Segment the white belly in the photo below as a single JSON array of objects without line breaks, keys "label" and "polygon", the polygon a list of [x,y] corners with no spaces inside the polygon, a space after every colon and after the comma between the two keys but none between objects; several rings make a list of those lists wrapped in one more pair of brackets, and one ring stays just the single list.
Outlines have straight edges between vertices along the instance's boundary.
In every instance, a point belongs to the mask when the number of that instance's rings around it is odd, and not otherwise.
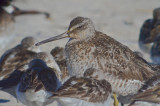
[{"label": "white belly", "polygon": [[110,106],[111,97],[107,97],[109,98],[103,103],[98,103],[86,102],[86,101],[74,98],[68,98],[62,97],[64,98],[60,97],[62,98],[57,99],[57,101],[59,104],[59,106]]},{"label": "white belly", "polygon": [[26,92],[20,92],[18,91],[19,85],[19,83],[16,90],[16,93],[18,100],[24,104],[24,105],[35,106],[44,106],[42,105],[47,104],[53,102],[53,100],[48,100],[48,96],[49,98],[52,94],[46,91],[42,90],[38,91],[39,92],[34,92],[34,90],[29,90]]},{"label": "white belly", "polygon": [[117,94],[125,96],[130,95],[137,93],[137,92],[142,86],[143,84],[144,83],[138,80],[128,80],[128,81],[116,78],[115,76],[106,76],[108,82],[111,83],[112,89],[112,91],[116,93]]}]

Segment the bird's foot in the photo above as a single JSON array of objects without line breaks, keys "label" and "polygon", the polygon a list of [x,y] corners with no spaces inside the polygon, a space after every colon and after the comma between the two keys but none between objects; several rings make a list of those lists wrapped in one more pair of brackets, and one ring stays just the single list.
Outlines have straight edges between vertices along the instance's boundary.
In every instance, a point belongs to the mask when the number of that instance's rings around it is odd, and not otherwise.
[{"label": "bird's foot", "polygon": [[115,93],[113,94],[114,102],[114,106],[118,106],[119,102]]}]

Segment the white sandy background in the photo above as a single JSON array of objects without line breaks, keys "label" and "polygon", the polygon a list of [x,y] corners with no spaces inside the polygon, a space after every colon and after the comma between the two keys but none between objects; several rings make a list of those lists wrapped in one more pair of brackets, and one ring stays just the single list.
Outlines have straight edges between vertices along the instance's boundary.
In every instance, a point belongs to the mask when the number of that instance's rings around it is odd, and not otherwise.
[{"label": "white sandy background", "polygon": [[[33,15],[19,16],[15,18],[15,22],[8,28],[8,30],[0,33],[0,56],[7,50],[19,43],[21,39],[27,36],[34,36],[39,41],[43,40],[50,37],[60,34],[67,30],[67,28],[71,20],[77,16],[88,17],[92,19],[97,30],[101,31],[114,38],[122,43],[126,45],[132,50],[140,51],[138,44],[139,31],[142,24],[145,20],[152,17],[152,10],[160,5],[160,0],[17,0],[13,3],[17,6],[22,9],[34,9],[42,11],[48,11],[51,15],[52,20],[47,20],[44,15]],[[4,92],[0,91],[0,99],[8,99],[11,101],[4,104],[0,103],[0,106],[22,106],[22,104],[17,102],[17,100],[8,94]],[[46,44],[41,46],[42,50],[48,52],[56,46],[64,46],[68,39],[65,39]],[[144,53],[143,54],[145,59],[150,60],[149,55]],[[52,104],[49,106],[55,106],[55,102],[54,105]]]}]

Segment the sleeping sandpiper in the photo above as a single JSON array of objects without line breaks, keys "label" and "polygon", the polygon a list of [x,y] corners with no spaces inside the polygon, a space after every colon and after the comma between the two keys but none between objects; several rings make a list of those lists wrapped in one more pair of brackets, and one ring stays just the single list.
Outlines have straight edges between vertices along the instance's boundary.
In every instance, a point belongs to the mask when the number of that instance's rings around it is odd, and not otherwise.
[{"label": "sleeping sandpiper", "polygon": [[147,19],[143,24],[140,31],[139,38],[139,46],[141,49],[142,50],[147,53],[151,53],[150,52],[152,45],[153,41],[157,35],[156,32],[156,27],[159,26],[160,22],[160,8],[157,8],[153,10],[153,19]]}]

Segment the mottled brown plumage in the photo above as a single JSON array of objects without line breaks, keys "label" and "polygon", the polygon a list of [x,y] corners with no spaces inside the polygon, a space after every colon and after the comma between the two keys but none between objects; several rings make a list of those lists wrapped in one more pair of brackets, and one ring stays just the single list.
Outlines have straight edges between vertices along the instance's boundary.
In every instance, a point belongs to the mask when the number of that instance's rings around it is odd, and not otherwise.
[{"label": "mottled brown plumage", "polygon": [[88,69],[84,72],[84,76],[85,78],[89,78],[99,80],[103,80],[105,76],[102,71],[99,70],[94,68],[90,68]]},{"label": "mottled brown plumage", "polygon": [[55,61],[61,61],[65,60],[64,48],[62,47],[56,47],[52,49],[50,53],[53,57],[54,57]]},{"label": "mottled brown plumage", "polygon": [[39,59],[33,59],[28,65],[29,68],[28,68],[22,76],[20,81],[17,87],[16,92],[18,100],[19,100],[24,104],[26,105],[43,106],[52,102],[54,100],[50,100],[47,98],[51,96],[51,92],[55,92],[58,88],[60,85],[60,83],[55,73],[56,70],[53,69],[48,66],[47,65],[43,60]]},{"label": "mottled brown plumage", "polygon": [[151,104],[155,104],[153,105],[158,104],[160,104],[160,75],[157,75],[153,77],[147,81],[146,81],[144,85],[136,95],[132,98],[133,102],[130,104],[131,106],[137,103],[138,102],[143,102],[141,103],[145,102],[149,104],[149,103]]},{"label": "mottled brown plumage", "polygon": [[62,38],[69,37],[70,39],[67,43],[65,47],[65,53],[67,60],[67,65],[69,72],[70,76],[75,76],[82,77],[84,73],[87,69],[92,68],[97,69],[101,71],[98,77],[98,79],[102,72],[104,75],[104,79],[105,79],[110,83],[112,87],[112,91],[117,94],[125,96],[131,94],[135,94],[143,85],[144,81],[145,81],[150,78],[156,74],[155,69],[148,64],[144,59],[140,57],[127,47],[114,39],[103,33],[96,30],[95,29],[93,23],[89,18],[77,17],[71,21],[68,31],[62,34],[43,41],[36,44],[37,45],[38,45],[51,41],[57,40]]},{"label": "mottled brown plumage", "polygon": [[39,59],[34,59],[36,60],[32,60],[29,64],[29,68],[26,70],[21,79],[19,89],[20,92],[26,92],[26,90],[32,89],[36,92],[40,90],[55,91],[57,86],[56,83],[57,85],[56,81],[56,77],[55,70],[51,69],[53,68],[47,67],[46,63],[40,61],[43,61]]},{"label": "mottled brown plumage", "polygon": [[37,51],[38,49],[38,48],[34,46],[35,40],[33,37],[28,37],[24,38],[21,42],[22,43],[18,45],[13,48],[8,50],[1,56],[0,61],[0,78],[2,79],[9,75],[11,73],[15,70],[22,67],[27,64],[34,58],[40,55],[33,51]]},{"label": "mottled brown plumage", "polygon": [[[0,84],[0,89],[16,97],[15,93],[15,89],[21,78],[23,74],[28,68],[28,64],[34,59],[42,59],[51,69],[51,70],[55,72],[58,77],[59,77],[60,70],[57,64],[51,55],[48,54],[44,52],[37,52],[39,51],[37,47],[34,46],[35,42],[35,39],[32,37],[27,37],[23,39],[20,44],[15,47],[11,49],[10,49],[3,54],[0,59],[0,79],[1,77]],[[36,90],[40,89],[42,87],[40,83],[37,88]],[[10,92],[11,91],[13,92]]]},{"label": "mottled brown plumage", "polygon": [[[0,89],[16,97],[15,93],[15,89],[17,85],[20,81],[21,77],[24,77],[25,80],[26,78],[23,74],[27,71],[29,67],[28,64],[34,59],[40,59],[46,62],[47,66],[51,68],[48,68],[48,70],[54,71],[55,74],[58,75],[60,71],[60,70],[57,64],[52,57],[47,54],[48,53],[43,52],[35,53],[37,52],[27,51],[23,51],[21,52],[16,54],[15,58],[10,59],[10,64],[7,64],[11,67],[7,69],[7,65],[4,65],[2,68],[4,69],[2,73],[1,73],[3,80],[0,81]],[[49,83],[50,85],[50,81],[47,81],[49,82],[44,84],[36,82],[34,83],[30,83],[32,86],[32,84],[36,86],[36,90],[34,91],[40,91],[38,90],[43,89],[45,90],[44,86],[48,86]],[[44,70],[41,75],[42,76],[42,75],[47,78],[51,77],[48,75],[47,77],[47,73],[45,74]],[[33,78],[36,73],[34,73],[30,72],[30,74],[33,74]],[[52,89],[51,88],[47,88],[48,91]],[[30,80],[28,79],[25,83],[28,81],[29,82]],[[36,79],[33,81],[37,80],[39,79]],[[28,85],[25,86],[29,86],[29,83]],[[44,77],[40,77],[42,78]],[[34,79],[30,79],[32,80]],[[28,74],[26,75],[27,76]],[[13,92],[10,92],[11,91]]]},{"label": "mottled brown plumage", "polygon": [[156,71],[159,71],[160,73],[160,65],[158,64],[152,64],[150,65],[156,69]]},{"label": "mottled brown plumage", "polygon": [[[57,98],[62,99],[62,102],[64,98],[71,98],[71,102],[72,102],[72,98],[74,98],[82,100],[93,103],[99,103],[103,104],[110,96],[111,90],[111,85],[105,80],[97,80],[89,78],[79,77],[81,78],[74,77],[72,77],[66,81],[62,86],[63,87],[61,87],[57,90],[59,91],[53,92],[53,94],[52,98]],[[77,102],[77,106],[79,104],[80,106],[81,102],[79,102],[78,104]],[[84,103],[83,105],[85,105]]]},{"label": "mottled brown plumage", "polygon": [[61,71],[61,73],[60,78],[62,82],[66,81],[69,77],[69,73],[67,69],[67,65],[65,56],[64,52],[64,48],[60,47],[57,47],[53,48],[51,52],[50,52],[52,56],[53,56],[59,67]]},{"label": "mottled brown plumage", "polygon": [[57,64],[53,58],[48,54],[44,52],[38,52],[39,50],[37,49],[40,49],[34,46],[35,42],[34,38],[32,37],[28,37],[24,38],[21,42],[22,43],[13,48],[8,50],[1,56],[0,61],[0,75],[1,79],[6,78],[15,70],[17,69],[21,71],[25,71],[27,67],[25,67],[31,60],[36,59],[40,59],[44,60],[47,64],[49,66],[52,68],[55,68],[57,75],[60,71],[60,70]]}]

